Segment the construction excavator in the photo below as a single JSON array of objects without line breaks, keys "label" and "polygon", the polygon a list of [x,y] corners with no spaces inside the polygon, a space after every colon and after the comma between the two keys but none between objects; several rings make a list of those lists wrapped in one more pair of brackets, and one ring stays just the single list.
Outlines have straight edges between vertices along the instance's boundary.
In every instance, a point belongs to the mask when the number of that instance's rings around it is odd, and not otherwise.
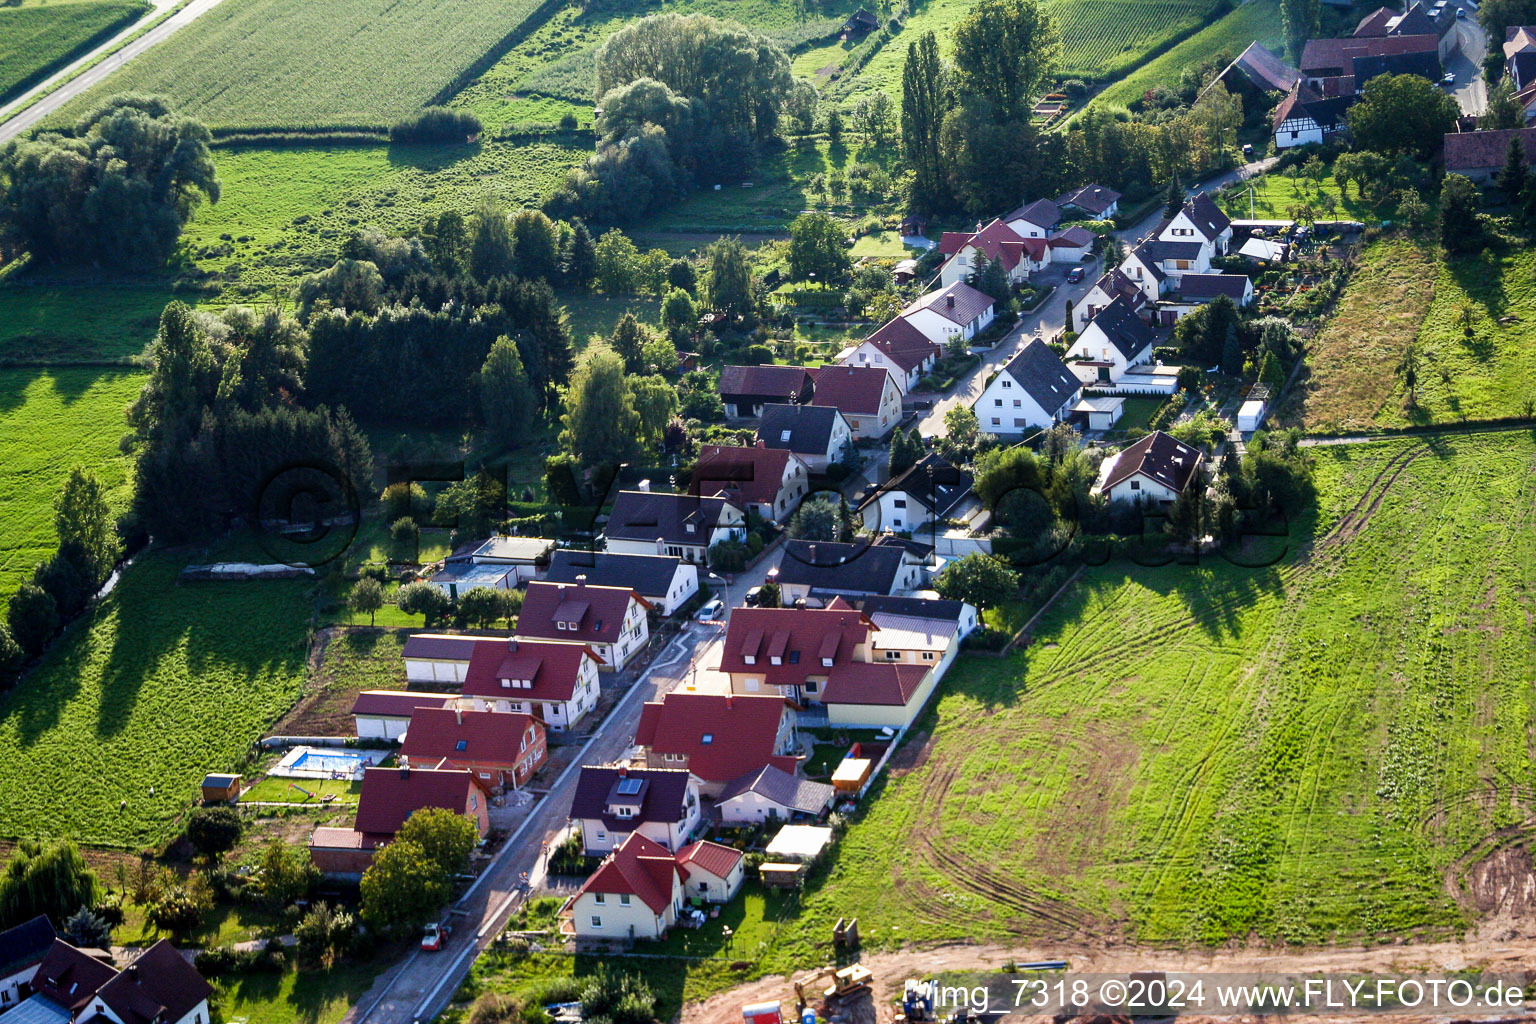
[{"label": "construction excavator", "polygon": [[[820,998],[830,1010],[838,1005],[871,991],[873,976],[869,969],[858,963],[839,969],[829,966],[796,979],[793,984],[798,1003],[798,1010],[803,1011],[818,994],[814,986],[824,978],[832,978],[832,984],[819,993]],[[806,993],[810,989],[810,999]]]}]

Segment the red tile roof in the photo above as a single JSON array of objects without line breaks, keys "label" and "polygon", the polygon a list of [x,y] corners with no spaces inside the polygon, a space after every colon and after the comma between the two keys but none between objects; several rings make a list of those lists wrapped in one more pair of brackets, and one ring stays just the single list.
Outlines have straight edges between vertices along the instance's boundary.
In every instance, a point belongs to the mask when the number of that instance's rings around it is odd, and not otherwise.
[{"label": "red tile roof", "polygon": [[123,1024],[154,1024],[181,1020],[212,995],[213,989],[169,941],[162,939],[143,953],[128,966],[100,988],[98,996]]},{"label": "red tile roof", "polygon": [[682,876],[676,860],[671,852],[637,832],[631,832],[616,850],[605,859],[579,890],[578,895],[590,892],[595,893],[636,896],[658,915],[664,914],[673,897],[675,881],[680,881]]},{"label": "red tile roof", "polygon": [[739,505],[743,502],[773,505],[776,500],[789,463],[797,457],[787,450],[767,447],[764,442],[754,446],[744,447],[712,445],[702,445],[688,493],[705,497],[723,495]]},{"label": "red tile roof", "polygon": [[32,988],[61,1006],[73,1010],[78,1009],[89,1003],[99,989],[115,976],[115,970],[65,942],[56,938],[38,966],[31,981]]},{"label": "red tile roof", "polygon": [[1519,138],[1528,165],[1536,165],[1536,128],[1521,128],[1457,133],[1444,135],[1444,152],[1445,170],[1449,172],[1482,171],[1501,168],[1505,161],[1511,140]]},{"label": "red tile roof", "polygon": [[786,759],[792,772],[795,759],[778,757],[775,747],[782,718],[792,706],[782,697],[767,695],[734,695],[672,691],[660,701],[644,704],[636,733],[636,743],[661,754],[680,754],[688,756],[688,771],[705,782],[727,782],[770,763],[782,765]]},{"label": "red tile roof", "polygon": [[[481,638],[471,658],[462,690],[464,696],[505,697],[513,696],[534,701],[568,701],[574,696],[583,658],[591,657],[599,664],[603,662],[585,643],[519,639]],[[502,686],[503,679],[532,682],[531,688]]]},{"label": "red tile roof", "polygon": [[631,601],[639,602],[643,609],[650,609],[650,603],[628,588],[532,581],[528,584],[522,609],[519,614],[517,632],[521,635],[554,640],[564,639],[587,643],[613,643],[618,640]]},{"label": "red tile roof", "polygon": [[443,634],[416,633],[408,638],[403,649],[403,658],[408,659],[439,660],[465,660],[469,657],[477,638],[470,636]]},{"label": "red tile roof", "polygon": [[409,718],[417,708],[442,708],[452,697],[443,694],[395,690],[366,690],[358,693],[351,712],[355,716],[372,716]]},{"label": "red tile roof", "polygon": [[469,771],[453,769],[412,769],[371,767],[365,768],[354,827],[360,833],[394,834],[412,813],[423,808],[440,807],[458,814],[465,813],[475,783]]},{"label": "red tile roof", "polygon": [[944,232],[939,245],[942,254],[952,256],[968,246],[974,246],[990,260],[1001,260],[1004,266],[1012,270],[1026,253],[1033,262],[1040,262],[1046,258],[1048,250],[1046,240],[1038,238],[1025,238],[1001,219],[996,219],[976,232]]},{"label": "red tile roof", "polygon": [[[808,677],[825,677],[832,668],[823,664],[823,657],[830,657],[835,665],[851,663],[855,646],[866,642],[875,628],[866,616],[852,609],[738,608],[732,613],[722,651],[720,669],[728,673],[762,673],[768,686],[802,685]],[[747,656],[756,659],[750,665]]]},{"label": "red tile roof", "polygon": [[890,374],[886,369],[877,367],[847,367],[836,365],[827,365],[817,370],[815,383],[816,391],[811,405],[836,408],[845,415],[878,415]]},{"label": "red tile roof", "polygon": [[1301,61],[1301,71],[1314,77],[1324,77],[1318,73],[1352,74],[1353,59],[1360,57],[1376,57],[1425,52],[1438,51],[1438,40],[1436,36],[1427,34],[1381,37],[1314,38],[1305,44]]},{"label": "red tile roof", "polygon": [[720,879],[726,879],[745,856],[742,851],[717,843],[700,840],[683,847],[678,853],[675,860],[687,870],[696,867]]},{"label": "red tile roof", "polygon": [[828,704],[906,706],[932,668],[924,665],[849,663],[834,670],[823,691],[822,700]]},{"label": "red tile roof", "polygon": [[720,391],[722,395],[772,396],[785,399],[795,396],[801,400],[805,398],[805,384],[810,378],[810,371],[803,367],[767,364],[754,366],[738,366],[730,365],[722,367],[720,379]]},{"label": "red tile roof", "polygon": [[1095,238],[1094,234],[1085,228],[1078,226],[1073,226],[1051,237],[1048,241],[1049,246],[1056,248],[1064,247],[1079,248],[1088,248],[1093,245]]},{"label": "red tile roof", "polygon": [[[516,766],[542,738],[543,725],[529,715],[443,708],[423,708],[413,715],[399,753],[413,763],[436,763],[445,758],[457,762]],[[524,742],[528,729],[535,731],[533,738]]]},{"label": "red tile roof", "polygon": [[920,366],[926,359],[937,356],[941,349],[905,319],[897,316],[865,339],[888,357],[895,364],[908,371]]},{"label": "red tile roof", "polygon": [[1134,475],[1140,473],[1181,493],[1188,484],[1196,479],[1203,454],[1198,450],[1161,431],[1155,431],[1125,449],[1117,456],[1101,487],[1104,493]]}]

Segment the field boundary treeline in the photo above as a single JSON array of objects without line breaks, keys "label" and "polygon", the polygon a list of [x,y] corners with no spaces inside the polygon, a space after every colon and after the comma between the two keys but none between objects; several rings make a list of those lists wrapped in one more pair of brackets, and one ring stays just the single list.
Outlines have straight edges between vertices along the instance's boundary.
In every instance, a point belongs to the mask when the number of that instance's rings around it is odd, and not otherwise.
[{"label": "field boundary treeline", "polygon": [[1536,430],[1536,416],[1508,416],[1464,420],[1457,422],[1441,422],[1393,427],[1376,427],[1348,430],[1309,429],[1305,431],[1305,439],[1313,441],[1322,441],[1353,438],[1360,438],[1364,442],[1443,433],[1468,434],[1507,432],[1523,429]]},{"label": "field boundary treeline", "polygon": [[[297,129],[272,126],[253,129],[232,127],[212,130],[212,149],[263,148],[305,148],[315,146],[339,146],[368,147],[393,144],[386,128],[362,126],[319,126]],[[521,124],[507,129],[482,134],[481,142],[535,143],[557,141],[586,144],[592,141],[592,128],[590,124],[569,128],[555,124],[541,125]],[[438,144],[428,143],[409,143],[414,147],[441,148],[464,147],[472,144],[460,142]]]},{"label": "field boundary treeline", "polygon": [[7,103],[17,98],[124,29],[142,19],[153,10],[153,5],[146,0],[140,0],[137,4],[64,53],[58,56],[0,93],[0,103]]},{"label": "field boundary treeline", "polygon": [[545,0],[504,36],[477,59],[467,66],[430,98],[424,106],[439,106],[444,104],[498,63],[510,50],[524,41],[547,22],[556,12],[566,6],[567,0]]}]

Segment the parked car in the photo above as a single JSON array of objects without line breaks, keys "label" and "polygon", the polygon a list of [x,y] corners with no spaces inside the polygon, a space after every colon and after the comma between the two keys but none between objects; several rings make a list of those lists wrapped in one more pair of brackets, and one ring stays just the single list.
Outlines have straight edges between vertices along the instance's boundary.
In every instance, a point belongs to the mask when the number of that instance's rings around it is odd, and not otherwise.
[{"label": "parked car", "polygon": [[932,410],[934,403],[932,399],[915,399],[912,403],[914,409],[919,410]]},{"label": "parked car", "polygon": [[724,606],[720,599],[714,598],[702,606],[696,614],[696,621],[705,622],[718,620],[724,610]]},{"label": "parked car", "polygon": [[1077,283],[1083,280],[1085,275],[1085,271],[1083,267],[1077,266],[1071,269],[1067,276],[1068,283]]},{"label": "parked car", "polygon": [[748,607],[757,607],[761,601],[762,586],[754,586],[747,591],[744,597],[744,604]]},{"label": "parked car", "polygon": [[1242,147],[1242,153],[1245,158],[1252,158],[1254,155],[1254,148],[1252,144],[1244,144]]},{"label": "parked car", "polygon": [[1454,72],[1447,72],[1441,77],[1441,85],[1454,85],[1456,82],[1456,76]]},{"label": "parked car", "polygon": [[1460,20],[1464,20],[1468,17],[1465,8],[1458,7],[1456,11],[1456,18]]},{"label": "parked car", "polygon": [[452,929],[450,925],[446,923],[433,922],[427,925],[424,930],[420,948],[425,951],[437,951],[441,949],[448,936],[451,935]]}]

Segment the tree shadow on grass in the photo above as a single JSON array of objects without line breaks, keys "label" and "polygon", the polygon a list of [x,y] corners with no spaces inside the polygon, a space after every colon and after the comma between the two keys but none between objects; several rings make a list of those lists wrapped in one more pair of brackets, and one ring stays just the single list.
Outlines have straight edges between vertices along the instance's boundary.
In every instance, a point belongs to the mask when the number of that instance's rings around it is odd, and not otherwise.
[{"label": "tree shadow on grass", "polygon": [[390,143],[387,149],[387,160],[392,167],[408,167],[428,173],[437,173],[455,164],[476,158],[481,155],[485,144],[479,141],[472,143],[448,144],[412,144]]},{"label": "tree shadow on grass", "polygon": [[1471,300],[1484,307],[1490,318],[1496,320],[1507,312],[1509,297],[1503,282],[1505,270],[1504,261],[1507,245],[1499,240],[1492,240],[1485,248],[1475,252],[1447,258],[1445,265],[1452,278]]}]

